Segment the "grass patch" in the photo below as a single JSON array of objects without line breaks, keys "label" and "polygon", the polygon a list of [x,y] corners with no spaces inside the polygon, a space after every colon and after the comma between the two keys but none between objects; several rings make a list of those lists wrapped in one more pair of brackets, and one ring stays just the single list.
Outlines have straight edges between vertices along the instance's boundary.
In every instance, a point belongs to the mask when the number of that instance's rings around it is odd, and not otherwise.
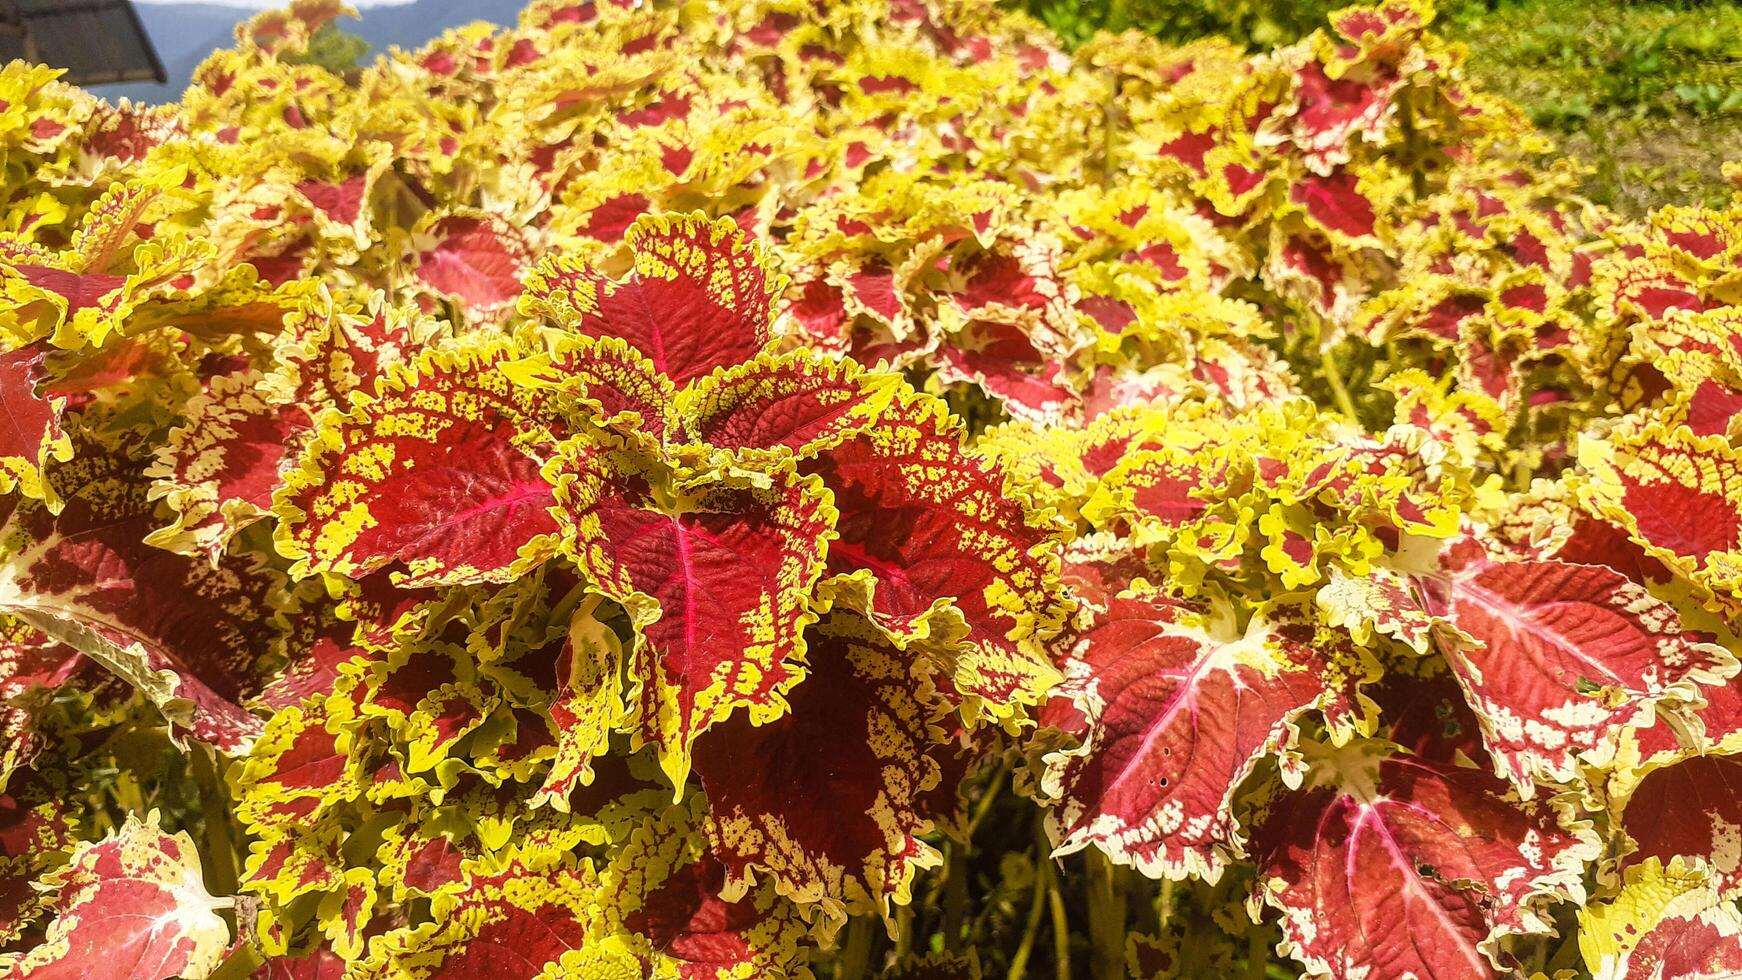
[{"label": "grass patch", "polygon": [[[1481,85],[1515,100],[1571,156],[1591,169],[1583,190],[1591,199],[1633,217],[1668,203],[1720,205],[1729,199],[1729,186],[1719,172],[1722,162],[1742,159],[1742,0],[1442,0],[1438,31],[1468,47],[1467,73]],[[1325,13],[1345,5],[1344,0],[1027,0],[1023,5],[1071,43],[1079,43],[1098,30],[1141,29],[1175,41],[1217,32],[1253,48],[1286,43],[1323,24]]]},{"label": "grass patch", "polygon": [[1729,198],[1729,186],[1718,171],[1723,161],[1742,158],[1742,4],[1718,0],[1702,3],[1616,2],[1612,0],[1508,0],[1494,4],[1462,3],[1451,8],[1438,25],[1445,36],[1469,46],[1467,71],[1482,86],[1515,100],[1560,143],[1564,153],[1592,168],[1584,190],[1593,200],[1634,216],[1668,203],[1721,204]]}]

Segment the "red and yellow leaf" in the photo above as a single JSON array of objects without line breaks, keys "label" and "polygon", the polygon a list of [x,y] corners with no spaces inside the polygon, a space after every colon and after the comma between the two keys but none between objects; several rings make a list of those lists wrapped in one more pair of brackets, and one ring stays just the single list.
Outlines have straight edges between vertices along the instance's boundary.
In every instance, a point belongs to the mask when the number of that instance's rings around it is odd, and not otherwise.
[{"label": "red and yellow leaf", "polygon": [[871,616],[873,621],[899,639],[966,635],[955,684],[995,716],[1008,716],[1019,703],[1034,704],[1057,675],[1040,650],[1037,638],[1062,623],[1066,607],[1058,582],[1059,527],[1051,517],[1008,491],[1003,470],[961,448],[962,430],[940,403],[920,395],[893,406],[875,426],[822,454],[805,466],[834,493],[839,538],[829,545],[827,593]]},{"label": "red and yellow leaf", "polygon": [[1298,785],[1301,770],[1294,754],[1300,722],[1310,713],[1320,713],[1341,741],[1371,722],[1358,688],[1378,677],[1379,667],[1344,636],[1303,623],[1254,617],[1242,635],[1227,608],[1219,611],[1149,593],[1113,597],[1064,658],[1065,679],[1055,695],[1072,699],[1087,723],[1079,746],[1047,756],[1041,790],[1054,803],[1047,825],[1060,854],[1092,846],[1152,877],[1216,876],[1241,849],[1242,837],[1231,810],[1236,791],[1265,757],[1280,757],[1284,778]]},{"label": "red and yellow leaf", "polygon": [[0,354],[0,493],[7,493],[19,485],[27,496],[41,496],[44,491],[41,469],[52,459],[64,462],[71,457],[72,444],[60,426],[66,399],[38,392],[43,351],[27,347]]},{"label": "red and yellow leaf", "polygon": [[281,517],[277,537],[280,552],[297,561],[292,572],[300,577],[321,572],[357,577],[397,564],[396,581],[411,586],[511,581],[556,552],[551,490],[539,472],[554,439],[546,394],[517,384],[500,368],[514,353],[503,343],[478,343],[422,356],[385,377],[376,398],[361,400],[349,414],[325,414],[308,448],[274,495],[273,510]]},{"label": "red and yellow leaf", "polygon": [[765,871],[782,895],[804,903],[820,902],[829,913],[888,912],[890,903],[907,905],[915,872],[941,862],[940,853],[921,839],[937,817],[925,797],[955,773],[944,768],[948,741],[939,717],[952,707],[940,697],[929,671],[934,669],[917,650],[900,648],[858,614],[837,613],[811,628],[808,647],[809,676],[788,695],[789,712],[758,726],[742,715],[716,727],[696,743],[694,764],[711,807],[707,827],[714,851],[727,868],[726,895],[740,895]]},{"label": "red and yellow leaf", "polygon": [[804,353],[768,355],[712,373],[686,388],[677,404],[680,438],[700,449],[725,452],[738,461],[807,459],[873,427],[894,401],[903,384],[898,375],[865,371],[849,360],[828,360]]},{"label": "red and yellow leaf", "polygon": [[240,750],[260,731],[260,724],[240,703],[259,689],[283,639],[270,602],[283,578],[249,556],[228,557],[213,565],[148,546],[142,540],[157,524],[146,479],[124,456],[92,449],[47,474],[65,508],[55,515],[41,502],[0,496],[0,610],[87,655],[132,684],[161,709],[177,727],[224,750]]},{"label": "red and yellow leaf", "polygon": [[1587,968],[1597,980],[1720,980],[1742,974],[1742,913],[1733,902],[1721,900],[1706,874],[1673,861],[1667,867],[1654,859],[1628,871],[1624,886],[1612,901],[1587,907],[1579,915],[1579,945]]},{"label": "red and yellow leaf", "polygon": [[659,371],[680,387],[710,371],[754,359],[767,342],[775,301],[786,285],[762,250],[731,219],[710,220],[698,213],[686,215],[643,215],[628,229],[625,239],[633,255],[633,271],[625,281],[612,281],[571,256],[553,256],[540,261],[527,276],[520,310],[529,317],[542,318],[584,336],[621,338],[647,357]]},{"label": "red and yellow leaf", "polygon": [[271,496],[287,456],[299,450],[306,424],[301,406],[272,405],[259,394],[262,376],[253,372],[242,372],[216,377],[207,391],[186,403],[187,422],[173,430],[148,473],[154,480],[153,499],[164,499],[176,515],[175,523],[148,536],[148,543],[181,553],[218,557],[235,533],[270,514]]},{"label": "red and yellow leaf", "polygon": [[230,929],[216,910],[229,902],[211,897],[203,883],[199,853],[187,834],[168,835],[156,826],[155,812],[146,822],[131,816],[112,837],[77,848],[68,867],[50,874],[44,883],[59,890],[51,904],[55,916],[42,943],[24,954],[0,955],[0,966],[10,974],[52,980],[103,976],[204,978],[218,965],[230,943]]},{"label": "red and yellow leaf", "polygon": [[367,959],[354,967],[351,975],[361,978],[404,978],[408,980],[462,980],[479,977],[532,979],[547,976],[641,976],[632,958],[605,949],[589,933],[597,887],[589,866],[562,860],[542,869],[515,859],[495,873],[474,875],[470,889],[436,902],[432,922],[396,929],[370,939]]},{"label": "red and yellow leaf", "polygon": [[709,852],[706,837],[701,833],[700,798],[669,807],[641,822],[600,873],[600,913],[616,942],[635,952],[644,972],[632,974],[684,980],[732,980],[739,977],[802,977],[804,922],[795,906],[782,898],[766,883],[737,898],[727,898],[727,868]]},{"label": "red and yellow leaf", "polygon": [[1448,659],[1479,718],[1498,772],[1530,796],[1534,778],[1571,781],[1580,762],[1601,767],[1613,760],[1621,731],[1653,724],[1658,703],[1671,710],[1699,699],[1700,686],[1718,684],[1738,670],[1735,658],[1705,635],[1683,629],[1677,610],[1612,568],[1550,561],[1492,562],[1470,541],[1453,545],[1442,560],[1442,573],[1420,579],[1427,608],[1463,635],[1445,643]]},{"label": "red and yellow leaf", "polygon": [[415,274],[420,280],[440,293],[461,299],[469,309],[487,313],[511,304],[521,293],[520,277],[530,257],[529,248],[521,233],[508,221],[482,212],[464,211],[430,220],[416,237],[421,239],[415,259]]},{"label": "red and yellow leaf", "polygon": [[756,723],[781,715],[784,694],[803,677],[804,627],[814,619],[810,594],[820,576],[836,515],[818,478],[783,474],[769,488],[716,486],[683,492],[671,487],[657,464],[637,463],[621,450],[605,451],[579,440],[571,440],[549,469],[569,550],[596,590],[629,609],[638,637],[630,700],[639,709],[641,738],[658,745],[662,765],[680,788],[689,766],[689,747],[703,731],[741,709]]},{"label": "red and yellow leaf", "polygon": [[1668,865],[1679,859],[1689,865],[1703,867],[1711,875],[1711,887],[1725,900],[1742,896],[1742,757],[1701,755],[1651,771],[1627,797],[1620,824],[1634,846],[1624,862],[1628,865],[1655,859]]},{"label": "red and yellow leaf", "polygon": [[619,337],[564,336],[558,342],[554,353],[504,365],[509,375],[530,385],[552,388],[576,400],[579,415],[608,430],[656,451],[662,446],[672,425],[674,385],[645,355]]},{"label": "red and yellow leaf", "polygon": [[531,801],[532,807],[546,803],[566,813],[570,807],[570,795],[577,784],[586,785],[593,781],[592,760],[608,750],[610,734],[624,721],[627,713],[619,681],[623,651],[615,633],[595,615],[598,603],[594,600],[582,603],[571,620],[568,637],[556,668],[556,696],[548,710],[559,731],[556,751],[542,785]]},{"label": "red and yellow leaf", "polygon": [[1305,745],[1309,778],[1304,788],[1279,796],[1254,830],[1252,848],[1259,875],[1250,904],[1255,915],[1262,905],[1280,912],[1284,941],[1278,949],[1302,963],[1310,975],[1349,980],[1366,975],[1496,978],[1513,966],[1497,945],[1505,936],[1550,934],[1549,906],[1562,899],[1583,900],[1583,867],[1600,849],[1587,824],[1563,824],[1555,808],[1545,801],[1521,802],[1496,778],[1482,771],[1431,764],[1377,742],[1357,741],[1338,751]]},{"label": "red and yellow leaf", "polygon": [[1706,588],[1731,596],[1742,595],[1742,456],[1719,437],[1693,435],[1687,428],[1650,425],[1623,429],[1608,441],[1586,440],[1580,444],[1580,462],[1591,471],[1591,481],[1582,490],[1593,510],[1624,528],[1648,553]]}]

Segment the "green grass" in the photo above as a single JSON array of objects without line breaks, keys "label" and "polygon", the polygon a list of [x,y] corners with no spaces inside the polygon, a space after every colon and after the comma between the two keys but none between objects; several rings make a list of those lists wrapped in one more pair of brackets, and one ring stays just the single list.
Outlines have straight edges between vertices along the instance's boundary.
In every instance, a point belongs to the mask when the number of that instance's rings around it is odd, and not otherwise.
[{"label": "green grass", "polygon": [[[1591,199],[1634,217],[1668,203],[1717,204],[1729,199],[1729,187],[1718,170],[1725,160],[1742,160],[1742,0],[1441,0],[1440,32],[1469,46],[1467,73],[1484,87],[1512,98],[1570,155],[1592,170],[1583,189]],[[1254,47],[1287,42],[1323,23],[1323,14],[1344,4],[1335,0],[1027,0],[1025,6],[1074,44],[1100,29],[1143,29],[1174,41],[1217,32]]]},{"label": "green grass", "polygon": [[1513,99],[1560,144],[1563,152],[1592,168],[1584,190],[1593,200],[1634,216],[1668,203],[1723,203],[1730,189],[1718,170],[1725,160],[1742,160],[1742,3],[1718,0],[1703,3],[1621,2],[1614,0],[1503,0],[1492,5],[1465,2],[1443,15],[1439,27],[1444,36],[1468,45],[1467,73],[1484,87]]},{"label": "green grass", "polygon": [[1322,25],[1327,14],[1353,0],[1025,0],[1016,0],[1014,6],[1023,7],[1054,30],[1068,45],[1080,44],[1100,29],[1116,32],[1132,29],[1145,31],[1170,40],[1184,40],[1215,33],[1247,46],[1263,47],[1290,42]]}]

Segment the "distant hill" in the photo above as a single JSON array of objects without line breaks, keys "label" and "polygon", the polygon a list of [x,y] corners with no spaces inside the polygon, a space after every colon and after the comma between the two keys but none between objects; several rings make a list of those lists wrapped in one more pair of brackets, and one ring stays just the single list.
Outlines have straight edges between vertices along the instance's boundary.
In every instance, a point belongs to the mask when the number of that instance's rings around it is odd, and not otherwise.
[{"label": "distant hill", "polygon": [[[134,4],[169,76],[168,84],[137,83],[91,86],[92,92],[113,100],[125,97],[148,102],[165,102],[179,99],[199,64],[214,50],[232,46],[235,26],[253,15],[251,11],[210,3],[138,3]],[[343,19],[338,26],[370,43],[373,54],[395,45],[409,49],[419,47],[448,29],[479,20],[505,25],[515,23],[526,0],[416,0],[412,3],[362,9],[360,19]]]},{"label": "distant hill", "polygon": [[93,92],[114,100],[124,96],[144,101],[161,102],[178,99],[200,61],[214,49],[231,45],[234,26],[250,14],[235,7],[209,3],[179,3],[169,4],[135,3],[135,7],[170,79],[169,84],[135,83],[90,86]]},{"label": "distant hill", "polygon": [[376,7],[364,10],[361,20],[341,22],[344,29],[365,39],[377,53],[395,44],[403,48],[417,48],[450,28],[481,20],[503,25],[515,24],[528,0],[418,0],[410,4]]}]

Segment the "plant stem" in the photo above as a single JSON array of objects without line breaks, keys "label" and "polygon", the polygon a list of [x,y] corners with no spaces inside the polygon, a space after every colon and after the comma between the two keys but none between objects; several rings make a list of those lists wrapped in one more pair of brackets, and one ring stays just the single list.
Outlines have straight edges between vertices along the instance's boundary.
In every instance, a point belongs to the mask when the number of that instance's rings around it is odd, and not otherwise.
[{"label": "plant stem", "polygon": [[1524,450],[1529,420],[1529,400],[1521,399],[1518,411],[1513,420],[1508,440],[1508,445],[1516,445],[1519,451],[1510,475],[1513,485],[1520,490],[1528,490],[1533,474],[1533,469]]},{"label": "plant stem", "polygon": [[1351,421],[1358,422],[1359,416],[1338,367],[1332,350],[1325,350],[1321,356],[1321,364],[1323,375],[1332,392],[1336,405]]},{"label": "plant stem", "polygon": [[1423,168],[1424,162],[1420,154],[1412,104],[1409,91],[1405,89],[1397,100],[1399,122],[1405,145],[1404,158],[1410,162],[1412,199],[1419,201],[1427,195],[1427,174]]},{"label": "plant stem", "polygon": [[1051,888],[1050,878],[1043,876],[1037,861],[1031,901],[1021,941],[1012,959],[1007,980],[1024,980],[1027,976],[1027,966],[1035,944],[1042,913],[1046,903],[1046,894]]},{"label": "plant stem", "polygon": [[992,805],[999,797],[1005,781],[1006,767],[1001,763],[988,783],[985,790],[977,804],[964,833],[965,838],[971,839],[979,826],[989,813]]},{"label": "plant stem", "polygon": [[1550,976],[1555,976],[1565,971],[1571,971],[1580,957],[1580,948],[1577,941],[1563,941],[1561,946],[1548,961],[1543,971]]},{"label": "plant stem", "polygon": [[1269,959],[1269,951],[1265,934],[1259,927],[1254,927],[1249,935],[1248,952],[1248,980],[1264,980]]},{"label": "plant stem", "polygon": [[1087,896],[1092,975],[1100,980],[1121,980],[1124,973],[1124,943],[1126,932],[1126,905],[1124,893],[1116,876],[1117,872],[1105,854],[1094,847],[1085,851],[1088,880]]},{"label": "plant stem", "polygon": [[[572,618],[581,601],[588,594],[585,583],[581,583],[574,586],[550,608],[547,625],[559,623],[565,623]],[[598,604],[590,603],[589,611]]]},{"label": "plant stem", "polygon": [[1531,976],[1545,974],[1549,955],[1548,941],[1546,937],[1536,937],[1534,951],[1531,958],[1532,962]]},{"label": "plant stem", "polygon": [[861,980],[867,972],[873,935],[871,918],[867,916],[856,916],[848,921],[846,939],[839,958],[837,973],[838,980]]},{"label": "plant stem", "polygon": [[967,880],[966,843],[952,841],[947,844],[949,857],[946,873],[943,937],[944,950],[953,953],[960,949],[962,941],[962,928],[967,905]]},{"label": "plant stem", "polygon": [[150,809],[146,804],[144,792],[137,779],[129,771],[121,770],[115,776],[111,791],[117,805],[123,812],[144,814]]},{"label": "plant stem", "polygon": [[1034,824],[1034,832],[1037,850],[1037,873],[1045,888],[1053,935],[1055,969],[1058,980],[1070,980],[1069,935],[1069,924],[1059,886],[1056,866],[1051,856],[1052,845],[1045,828],[1044,812],[1037,812]]},{"label": "plant stem", "polygon": [[1069,925],[1062,897],[1057,887],[1056,876],[1049,863],[1049,878],[1048,901],[1053,933],[1056,974],[1058,980],[1071,980],[1069,947]]},{"label": "plant stem", "polygon": [[204,858],[210,884],[216,896],[234,895],[238,889],[238,865],[229,823],[231,808],[229,795],[217,768],[212,749],[202,745],[194,745],[189,753],[192,774],[200,792],[206,850]]}]

